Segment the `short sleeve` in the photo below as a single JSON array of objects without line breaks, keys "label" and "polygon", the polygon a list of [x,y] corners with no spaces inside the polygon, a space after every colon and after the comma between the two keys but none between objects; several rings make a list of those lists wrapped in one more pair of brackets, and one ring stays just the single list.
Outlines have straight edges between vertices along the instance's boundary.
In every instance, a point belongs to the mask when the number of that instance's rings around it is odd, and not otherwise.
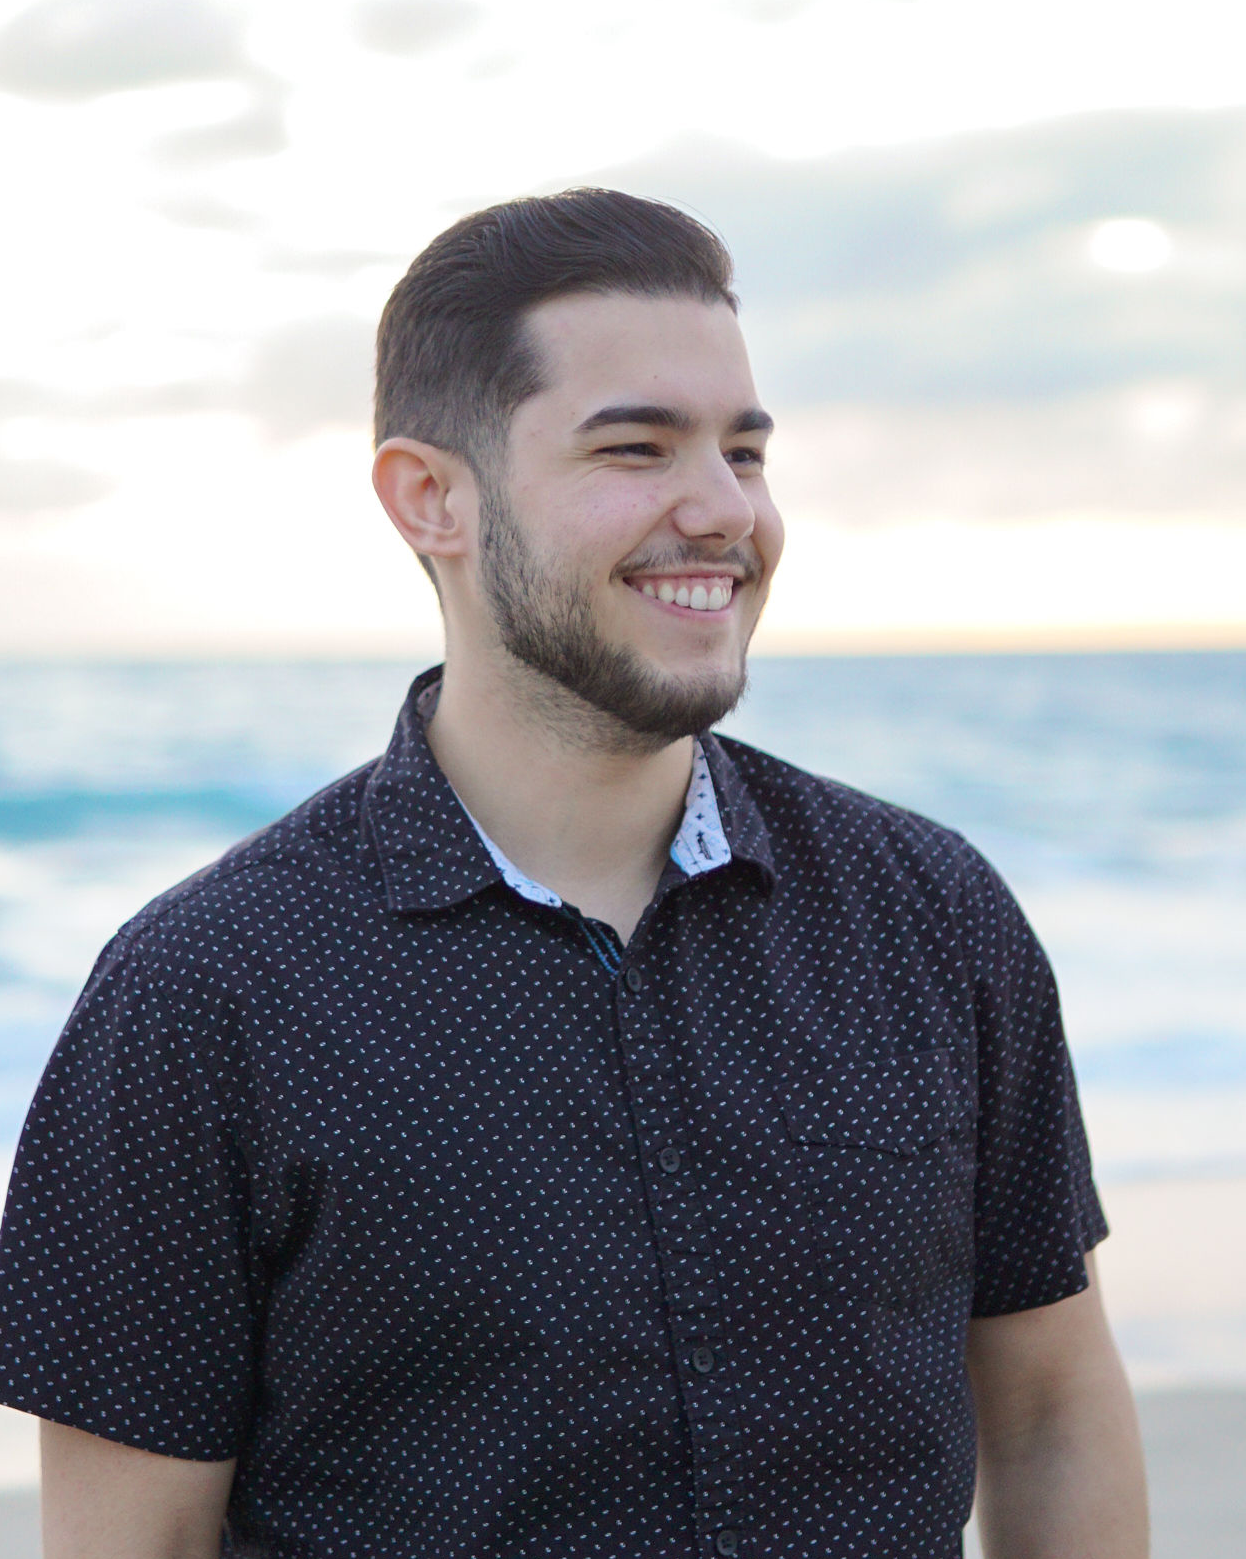
[{"label": "short sleeve", "polygon": [[118,938],[103,954],[46,1068],[22,1133],[0,1235],[0,1400],[15,1408],[152,1452],[199,1460],[225,1459],[237,1454],[250,1416],[257,1321],[247,1276],[247,1172],[217,1079],[203,1066],[196,1040],[209,1015],[194,1010],[171,969]]},{"label": "short sleeve", "polygon": [[962,908],[963,947],[972,978],[978,1046],[979,1118],[975,1220],[976,1260],[973,1314],[987,1316],[1035,1308],[1071,1296],[1088,1286],[1084,1256],[1108,1231],[1092,1179],[1088,1147],[1054,979],[1045,953],[1008,888],[986,862],[972,852],[967,863]]}]

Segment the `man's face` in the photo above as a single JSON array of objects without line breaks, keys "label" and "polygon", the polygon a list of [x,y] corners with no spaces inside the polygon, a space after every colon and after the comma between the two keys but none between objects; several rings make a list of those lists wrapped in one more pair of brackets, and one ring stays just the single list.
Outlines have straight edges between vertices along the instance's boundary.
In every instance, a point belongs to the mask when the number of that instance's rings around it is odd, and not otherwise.
[{"label": "man's face", "polygon": [[522,404],[511,421],[506,476],[482,485],[479,575],[484,599],[505,652],[538,674],[557,700],[605,715],[624,744],[657,747],[708,727],[735,705],[744,690],[746,653],[783,544],[781,523],[761,471],[770,420],[759,410],[742,338],[730,309],[685,298],[657,300],[612,294],[567,296],[536,308],[528,321],[545,367],[546,388]]}]

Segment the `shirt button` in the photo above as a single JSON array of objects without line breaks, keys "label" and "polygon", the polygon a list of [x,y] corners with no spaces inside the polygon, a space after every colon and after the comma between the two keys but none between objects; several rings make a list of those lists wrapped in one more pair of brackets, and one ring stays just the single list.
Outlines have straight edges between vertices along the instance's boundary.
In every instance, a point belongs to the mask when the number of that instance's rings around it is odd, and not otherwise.
[{"label": "shirt button", "polygon": [[715,1552],[725,1559],[732,1559],[739,1554],[739,1534],[731,1529],[722,1529],[715,1535]]},{"label": "shirt button", "polygon": [[711,1372],[715,1367],[715,1357],[712,1349],[708,1347],[698,1347],[691,1353],[691,1363],[694,1370],[699,1373],[705,1374]]},{"label": "shirt button", "polygon": [[625,980],[629,990],[634,993],[640,990],[642,983],[642,978],[639,970],[632,966],[626,970]]},{"label": "shirt button", "polygon": [[676,1173],[681,1167],[682,1157],[680,1150],[674,1147],[669,1146],[662,1149],[658,1155],[658,1162],[661,1169],[668,1174]]}]

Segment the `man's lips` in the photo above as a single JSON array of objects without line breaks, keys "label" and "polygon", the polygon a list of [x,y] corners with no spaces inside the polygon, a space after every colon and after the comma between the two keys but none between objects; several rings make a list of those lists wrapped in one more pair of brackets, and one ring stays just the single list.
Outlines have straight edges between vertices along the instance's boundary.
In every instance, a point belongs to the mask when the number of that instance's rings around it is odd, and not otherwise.
[{"label": "man's lips", "polygon": [[729,573],[684,573],[658,575],[640,574],[627,576],[626,583],[634,590],[661,603],[700,612],[715,612],[724,610],[730,605],[737,579]]}]

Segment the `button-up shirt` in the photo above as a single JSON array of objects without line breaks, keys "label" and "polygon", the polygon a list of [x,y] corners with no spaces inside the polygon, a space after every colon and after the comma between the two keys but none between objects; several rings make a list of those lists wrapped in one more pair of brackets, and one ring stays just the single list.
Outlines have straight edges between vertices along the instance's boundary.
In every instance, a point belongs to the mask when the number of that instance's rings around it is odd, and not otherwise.
[{"label": "button-up shirt", "polygon": [[975,1440],[964,1356],[969,1319],[1052,1303],[1086,1286],[1083,1252],[1103,1235],[1050,971],[1029,927],[994,871],[956,834],[731,740],[700,741],[724,850],[704,871],[674,852],[628,945],[575,909],[518,892],[454,795],[428,748],[418,707],[438,672],[417,679],[388,751],[149,906],[105,950],[48,1066],[22,1137],[0,1244],[0,1401],[148,1451],[201,1460],[237,1458],[224,1553],[254,1559],[952,1559],[972,1500]]}]

